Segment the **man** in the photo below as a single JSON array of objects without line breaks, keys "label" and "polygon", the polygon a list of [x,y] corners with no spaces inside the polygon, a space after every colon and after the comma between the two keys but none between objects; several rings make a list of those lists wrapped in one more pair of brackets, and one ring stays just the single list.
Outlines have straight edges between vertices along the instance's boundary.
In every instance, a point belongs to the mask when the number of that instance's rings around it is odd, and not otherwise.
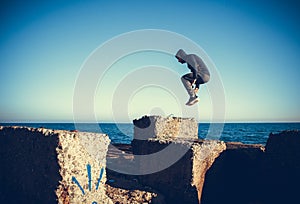
[{"label": "man", "polygon": [[[199,84],[203,84],[208,82],[210,78],[210,74],[208,69],[204,63],[201,58],[194,54],[186,54],[184,50],[180,49],[176,54],[175,57],[177,58],[178,62],[183,63],[181,64],[187,63],[187,67],[191,70],[191,73],[185,74],[185,75],[181,77],[182,82],[188,93],[190,97],[187,103],[185,104],[190,106],[198,102],[198,96],[196,95],[199,89]],[[193,86],[195,86],[194,90]]]}]

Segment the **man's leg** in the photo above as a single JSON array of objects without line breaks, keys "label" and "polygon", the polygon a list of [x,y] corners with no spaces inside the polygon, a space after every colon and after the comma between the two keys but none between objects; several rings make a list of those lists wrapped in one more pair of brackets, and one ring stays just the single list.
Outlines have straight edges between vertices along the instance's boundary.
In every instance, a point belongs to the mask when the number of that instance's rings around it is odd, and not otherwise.
[{"label": "man's leg", "polygon": [[192,79],[193,74],[192,73],[188,73],[190,74],[187,74],[181,77],[181,80],[190,97],[195,97],[195,95],[194,91],[192,87],[193,77]]},{"label": "man's leg", "polygon": [[195,83],[195,87],[194,92],[196,95],[198,93],[200,84],[204,84],[204,82],[200,76],[199,79],[198,77]]},{"label": "man's leg", "polygon": [[188,73],[190,74],[187,74],[181,77],[182,82],[188,93],[190,97],[187,103],[185,104],[187,105],[191,105],[197,102],[198,101],[197,96],[196,96],[193,88],[192,87],[192,82],[194,81],[192,77],[193,76],[192,73]]}]

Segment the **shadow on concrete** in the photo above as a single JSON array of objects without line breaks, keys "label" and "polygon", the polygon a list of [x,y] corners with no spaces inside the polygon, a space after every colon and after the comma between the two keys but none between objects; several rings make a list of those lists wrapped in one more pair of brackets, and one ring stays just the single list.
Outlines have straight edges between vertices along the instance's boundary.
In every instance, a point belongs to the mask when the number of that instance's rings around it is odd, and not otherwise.
[{"label": "shadow on concrete", "polygon": [[1,203],[57,203],[55,192],[61,178],[59,174],[59,166],[57,161],[56,150],[58,139],[56,135],[49,136],[45,136],[40,132],[29,130],[26,128],[19,129],[9,128],[3,128],[0,132],[0,197]]}]

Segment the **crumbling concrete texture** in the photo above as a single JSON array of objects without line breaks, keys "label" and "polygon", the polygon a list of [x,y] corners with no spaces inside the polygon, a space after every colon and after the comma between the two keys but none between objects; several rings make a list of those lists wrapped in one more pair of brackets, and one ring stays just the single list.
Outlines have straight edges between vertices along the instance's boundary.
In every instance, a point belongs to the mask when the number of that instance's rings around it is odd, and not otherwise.
[{"label": "crumbling concrete texture", "polygon": [[[172,144],[178,151],[186,150],[185,154],[178,158],[178,161],[161,171],[150,174],[139,176],[139,182],[144,185],[152,187],[163,194],[167,203],[198,203],[201,198],[202,186],[203,186],[205,174],[212,164],[214,160],[225,148],[225,143],[218,141],[199,141],[191,143],[176,141],[178,142]],[[163,140],[164,141],[152,140],[145,141],[137,140],[132,140],[133,153],[143,155],[152,154],[168,147],[173,141]],[[159,167],[162,163],[166,163],[169,161],[163,161],[161,157],[155,159],[144,161],[140,167],[141,169],[151,168],[155,166]],[[176,154],[176,152],[170,152],[171,155]]]},{"label": "crumbling concrete texture", "polygon": [[65,131],[58,132],[59,144],[57,149],[58,157],[58,162],[60,166],[60,172],[62,179],[56,192],[59,203],[113,203],[111,200],[106,194],[105,184],[106,180],[106,155],[110,141],[107,135],[103,134],[90,133],[84,132],[72,133]]},{"label": "crumbling concrete texture", "polygon": [[106,152],[110,141],[107,135],[99,134],[51,130],[40,128],[12,127],[0,127],[0,148],[1,158],[0,179],[1,183],[0,196],[0,200],[6,203],[94,203],[112,203],[111,199],[107,197],[104,185],[106,181]]},{"label": "crumbling concrete texture", "polygon": [[[151,116],[135,120],[134,139],[132,142],[133,153],[136,155],[145,155],[156,154],[156,157],[145,157],[136,161],[139,165],[142,174],[148,169],[152,169],[156,167],[157,171],[150,174],[139,176],[139,181],[143,184],[151,187],[162,193],[168,203],[198,203],[201,199],[202,189],[206,172],[218,156],[226,147],[224,142],[218,141],[202,141],[198,140],[198,125],[195,119],[170,117],[166,118],[158,116]],[[176,161],[172,164],[169,160],[174,160],[176,156]],[[163,169],[161,167],[169,163],[171,163]],[[169,151],[166,156],[162,151]]]},{"label": "crumbling concrete texture", "polygon": [[[132,150],[135,155],[147,155],[165,150],[172,144],[174,148],[170,155],[179,156],[178,152],[186,151],[174,164],[162,170],[151,174],[138,176],[111,174],[111,178],[115,180],[114,184],[120,186],[111,186],[106,183],[105,158],[109,141],[106,135],[87,133],[78,133],[66,131],[55,131],[42,128],[12,127],[0,127],[0,203],[57,203],[57,193],[60,203],[139,203],[165,203],[198,203],[202,191],[201,201],[205,204],[218,203],[258,203],[262,204],[277,203],[299,203],[298,189],[300,181],[300,131],[287,131],[277,134],[270,134],[265,148],[261,145],[247,145],[239,143],[226,143],[226,150],[223,142],[213,141],[204,141],[180,137],[151,137],[145,140],[132,140]],[[153,166],[159,167],[165,165],[166,157],[152,157],[152,160],[143,161],[140,166],[142,171]],[[123,156],[110,153],[113,158],[117,159]],[[128,187],[128,179],[133,187],[124,189],[123,185]],[[148,192],[145,186],[150,186],[152,190]],[[136,188],[137,184],[141,186],[139,192]],[[132,161],[132,157],[127,159]],[[137,177],[141,183],[137,182]],[[204,177],[204,187],[202,187]],[[164,199],[156,200],[163,197]]]},{"label": "crumbling concrete texture", "polygon": [[[113,203],[132,204],[137,204],[146,203],[144,204],[152,203],[154,204],[159,202],[154,201],[157,196],[155,193],[141,190],[135,189],[131,189],[117,188],[110,185],[107,185],[107,195],[115,202]],[[162,204],[161,202],[158,204]]]},{"label": "crumbling concrete texture", "polygon": [[212,141],[204,141],[201,143],[194,143],[192,146],[193,153],[193,157],[192,162],[193,160],[192,177],[192,186],[196,186],[198,195],[198,201],[201,201],[202,191],[205,179],[206,172],[207,172],[210,167],[211,167],[215,160],[220,154],[222,152],[226,149],[226,146],[224,142],[220,141],[216,141],[210,140]]},{"label": "crumbling concrete texture", "polygon": [[[165,204],[164,196],[157,191],[147,186],[141,185],[138,181],[138,177],[135,175],[126,174],[112,170],[113,169],[106,168],[107,178],[107,195],[112,199],[114,203],[131,204],[149,203],[154,204]],[[136,166],[134,163],[131,145],[127,144],[113,144],[115,145],[110,145],[108,150],[107,157],[107,163],[109,162],[120,163],[120,165],[124,165],[129,166],[129,165]]]},{"label": "crumbling concrete texture", "polygon": [[198,124],[196,120],[192,118],[169,117],[155,116],[145,116],[139,119],[133,121],[134,125],[134,139],[145,140],[152,138],[159,139],[159,140],[179,138],[188,139],[198,139]]},{"label": "crumbling concrete texture", "polygon": [[56,199],[55,190],[61,179],[59,172],[59,166],[57,162],[56,148],[58,143],[58,139],[56,134],[51,133],[44,129],[40,129],[20,127],[0,127],[0,162],[1,166],[0,171],[0,199],[1,203],[57,203]]}]

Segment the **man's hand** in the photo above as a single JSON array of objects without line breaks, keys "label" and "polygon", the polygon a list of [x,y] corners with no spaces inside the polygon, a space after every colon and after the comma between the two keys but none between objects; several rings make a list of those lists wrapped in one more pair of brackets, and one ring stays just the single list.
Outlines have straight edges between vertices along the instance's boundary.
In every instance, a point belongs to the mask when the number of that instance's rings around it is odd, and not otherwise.
[{"label": "man's hand", "polygon": [[196,85],[195,82],[196,84],[196,79],[194,80],[193,81],[191,85],[193,89],[194,89]]}]

